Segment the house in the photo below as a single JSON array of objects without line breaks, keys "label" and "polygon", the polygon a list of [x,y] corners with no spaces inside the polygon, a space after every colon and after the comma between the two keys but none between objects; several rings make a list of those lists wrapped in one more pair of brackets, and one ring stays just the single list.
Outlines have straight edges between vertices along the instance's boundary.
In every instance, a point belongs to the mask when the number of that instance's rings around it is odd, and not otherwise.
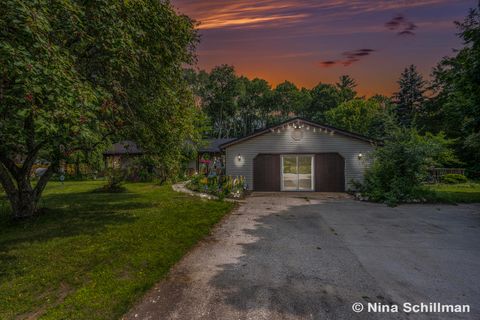
[{"label": "house", "polygon": [[[132,164],[134,159],[144,154],[143,150],[133,141],[125,140],[114,144],[107,150],[103,153],[106,168],[119,168],[124,169],[130,167]],[[187,167],[189,174],[202,171],[202,168],[209,167],[215,161],[219,161],[222,165],[225,163],[224,152],[220,149],[220,145],[235,140],[231,138],[229,139],[207,139],[203,145],[198,148],[197,158],[188,162]]]},{"label": "house", "polygon": [[212,166],[214,162],[219,163],[223,167],[225,163],[225,156],[224,151],[219,147],[222,145],[235,140],[235,138],[224,138],[222,139],[207,139],[204,145],[199,148],[198,149],[197,157],[194,163],[189,163],[189,168],[193,168],[197,172],[201,172],[208,171],[208,168]]},{"label": "house", "polygon": [[143,151],[138,147],[136,143],[132,141],[126,140],[114,144],[106,151],[103,154],[105,165],[108,168],[123,169],[129,167],[132,163],[135,158],[139,156],[143,155]]},{"label": "house", "polygon": [[364,172],[369,164],[366,155],[373,151],[378,142],[367,137],[330,126],[317,123],[300,118],[295,118],[278,125],[254,133],[248,136],[224,143],[219,147],[225,152],[226,174],[232,176],[245,176],[248,190],[263,191],[302,191],[341,192],[354,188],[353,181],[363,181]]}]

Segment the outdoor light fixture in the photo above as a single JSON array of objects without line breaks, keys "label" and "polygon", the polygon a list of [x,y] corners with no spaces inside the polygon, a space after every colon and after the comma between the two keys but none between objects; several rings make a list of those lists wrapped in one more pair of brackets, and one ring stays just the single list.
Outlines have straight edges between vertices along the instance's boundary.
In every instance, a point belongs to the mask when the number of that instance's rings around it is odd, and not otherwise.
[{"label": "outdoor light fixture", "polygon": [[363,157],[363,154],[361,153],[358,154],[358,158],[360,161]]},{"label": "outdoor light fixture", "polygon": [[241,156],[239,153],[237,156],[238,161],[241,161]]}]

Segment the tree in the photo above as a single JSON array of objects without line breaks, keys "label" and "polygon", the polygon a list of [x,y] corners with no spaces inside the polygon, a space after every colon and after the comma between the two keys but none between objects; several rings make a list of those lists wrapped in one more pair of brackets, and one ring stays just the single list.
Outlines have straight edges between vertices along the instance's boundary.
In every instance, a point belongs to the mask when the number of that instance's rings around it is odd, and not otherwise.
[{"label": "tree", "polygon": [[458,139],[457,151],[463,161],[469,165],[471,174],[480,177],[480,63],[480,2],[477,7],[471,10],[463,22],[455,22],[459,30],[458,36],[464,41],[464,47],[456,52],[456,56],[443,58],[433,72],[434,79],[432,88],[436,94],[435,99],[435,107],[432,113],[435,120],[439,119],[442,124],[441,130],[445,130],[448,135]]},{"label": "tree", "polygon": [[232,133],[232,125],[236,125],[234,121],[232,121],[237,109],[239,97],[241,93],[241,84],[236,76],[234,66],[222,65],[213,68],[210,73],[206,87],[202,97],[204,110],[212,121],[214,134],[219,138],[228,138]]},{"label": "tree", "polygon": [[390,131],[388,137],[384,140],[384,144],[381,148],[377,148],[373,154],[373,163],[367,171],[365,177],[364,183],[361,189],[364,195],[371,200],[384,202],[390,205],[395,205],[401,202],[414,200],[418,199],[419,190],[422,182],[427,175],[427,171],[431,166],[435,166],[446,161],[456,161],[450,148],[452,141],[447,139],[441,134],[436,136],[430,134],[422,136],[414,129],[401,127]]},{"label": "tree", "polygon": [[335,83],[339,91],[340,101],[341,102],[345,102],[353,99],[356,97],[357,93],[355,89],[357,85],[356,81],[348,75],[343,75],[339,77],[339,82]]},{"label": "tree", "polygon": [[197,71],[190,68],[184,69],[184,79],[188,84],[191,90],[194,95],[195,102],[197,106],[202,107],[203,103],[202,97],[206,96],[207,87],[209,79],[209,74],[203,70]]},{"label": "tree", "polygon": [[[34,0],[26,2],[18,0],[0,0],[0,63],[1,67],[0,79],[0,180],[10,202],[13,216],[17,218],[31,216],[36,213],[39,200],[47,183],[62,161],[74,152],[95,150],[109,143],[109,137],[131,136],[140,141],[144,150],[158,153],[162,163],[166,163],[180,156],[182,146],[187,138],[196,138],[193,122],[195,115],[191,93],[181,75],[182,66],[193,61],[193,48],[197,40],[192,21],[188,17],[178,15],[168,2],[153,0],[121,2],[110,0],[101,0],[93,2],[79,2],[71,0]],[[35,185],[31,183],[31,167],[40,156],[51,164]]]},{"label": "tree", "polygon": [[325,117],[328,124],[350,131],[368,136],[374,138],[381,139],[386,136],[387,132],[395,126],[395,122],[393,117],[389,111],[385,109],[382,105],[374,100],[355,99],[342,103],[338,107],[331,109],[325,113]]},{"label": "tree", "polygon": [[325,112],[336,107],[340,104],[341,100],[340,93],[336,86],[329,84],[320,83],[309,91],[312,99],[310,105],[307,106],[301,115],[314,121],[323,122],[325,121]]},{"label": "tree", "polygon": [[371,97],[367,100],[373,101],[379,103],[382,109],[387,110],[393,109],[393,103],[389,97],[380,94],[376,94]]},{"label": "tree", "polygon": [[426,98],[424,94],[426,90],[425,87],[426,84],[421,75],[417,71],[415,65],[411,65],[404,69],[398,82],[400,87],[399,92],[395,94],[396,104],[396,112],[399,123],[404,126],[409,127],[415,126],[419,114],[423,112],[423,108]]},{"label": "tree", "polygon": [[272,97],[272,101],[273,111],[276,115],[274,122],[280,122],[285,120],[302,112],[305,106],[309,104],[311,100],[310,93],[306,90],[299,90],[292,82],[286,81],[277,86],[273,91]]},{"label": "tree", "polygon": [[239,136],[245,136],[253,132],[257,129],[266,127],[266,121],[270,107],[269,102],[271,98],[271,88],[267,81],[257,78],[250,80],[242,76],[240,79],[244,85],[244,92],[240,98],[238,110],[240,122]]}]

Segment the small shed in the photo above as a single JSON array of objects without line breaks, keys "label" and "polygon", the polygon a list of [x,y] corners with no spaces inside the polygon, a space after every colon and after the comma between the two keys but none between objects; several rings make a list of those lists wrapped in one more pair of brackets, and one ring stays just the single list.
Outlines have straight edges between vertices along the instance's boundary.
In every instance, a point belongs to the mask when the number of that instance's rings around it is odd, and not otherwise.
[{"label": "small shed", "polygon": [[138,146],[135,142],[129,140],[125,140],[114,144],[106,151],[103,154],[105,165],[108,168],[124,169],[131,165],[133,159],[144,154],[144,153]]}]

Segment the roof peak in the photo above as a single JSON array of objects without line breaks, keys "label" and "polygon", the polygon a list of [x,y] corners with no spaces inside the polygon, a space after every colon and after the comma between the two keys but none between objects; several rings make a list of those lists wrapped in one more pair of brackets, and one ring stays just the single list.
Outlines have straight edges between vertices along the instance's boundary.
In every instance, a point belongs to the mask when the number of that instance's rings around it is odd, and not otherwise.
[{"label": "roof peak", "polygon": [[230,146],[250,139],[276,130],[287,125],[289,125],[294,122],[298,122],[298,125],[303,125],[307,124],[309,126],[325,129],[326,131],[330,130],[330,132],[334,133],[338,133],[345,136],[356,139],[366,142],[372,143],[380,143],[376,139],[370,138],[362,135],[328,125],[316,122],[297,116],[280,123],[266,128],[253,133],[244,137],[240,138],[234,140],[220,145],[220,148],[223,149]]}]

